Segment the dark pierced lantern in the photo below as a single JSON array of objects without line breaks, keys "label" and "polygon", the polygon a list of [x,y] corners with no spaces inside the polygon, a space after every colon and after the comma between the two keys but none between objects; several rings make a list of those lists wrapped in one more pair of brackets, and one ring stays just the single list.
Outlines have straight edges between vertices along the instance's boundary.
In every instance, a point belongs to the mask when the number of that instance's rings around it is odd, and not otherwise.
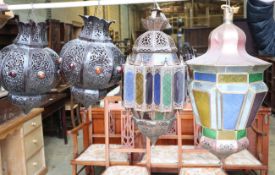
[{"label": "dark pierced lantern", "polygon": [[257,58],[251,56],[246,52],[245,47],[246,37],[244,32],[232,23],[233,13],[230,6],[223,6],[224,10],[224,23],[211,32],[209,39],[209,47],[207,52],[203,55],[194,59],[187,61],[187,63],[193,71],[193,79],[190,85],[190,96],[197,124],[202,125],[202,136],[200,140],[201,145],[212,152],[220,158],[223,159],[232,154],[247,148],[249,144],[247,137],[247,130],[252,124],[260,107],[268,89],[263,80],[263,71],[270,66],[270,64]]},{"label": "dark pierced lantern", "polygon": [[30,21],[27,23],[18,22],[18,26],[19,32],[16,38],[12,44],[2,49],[0,53],[0,60],[2,63],[0,68],[1,72],[0,73],[2,86],[9,92],[8,98],[10,99],[12,103],[21,107],[25,113],[28,113],[32,108],[40,106],[42,102],[45,93],[49,91],[57,84],[59,75],[59,66],[57,61],[59,57],[56,52],[47,47],[48,46],[47,37],[47,28],[46,23],[37,23]]},{"label": "dark pierced lantern", "polygon": [[134,120],[142,134],[148,137],[154,145],[159,136],[166,134],[174,122],[176,110],[182,110],[185,103],[185,79],[186,65],[177,57],[177,49],[173,40],[170,36],[161,31],[167,26],[168,21],[158,7],[152,10],[151,16],[144,20],[142,20],[144,26],[148,31],[143,34],[137,39],[133,48],[133,53],[127,58],[127,62],[124,69],[124,104],[125,108],[132,111]]},{"label": "dark pierced lantern", "polygon": [[72,86],[71,91],[73,96],[79,103],[83,104],[86,108],[102,99],[111,89],[117,85],[121,78],[122,72],[122,65],[124,62],[125,58],[117,47],[113,43],[109,35],[109,27],[112,22],[109,22],[103,19],[100,19],[94,16],[81,16],[84,21],[84,27],[77,39],[70,41],[63,47],[61,52],[62,62],[62,71],[64,74],[66,79]]}]

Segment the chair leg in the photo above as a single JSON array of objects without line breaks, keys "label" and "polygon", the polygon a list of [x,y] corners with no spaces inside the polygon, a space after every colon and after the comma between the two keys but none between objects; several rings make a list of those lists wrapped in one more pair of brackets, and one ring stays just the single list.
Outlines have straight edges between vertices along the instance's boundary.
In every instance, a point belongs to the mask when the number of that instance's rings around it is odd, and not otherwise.
[{"label": "chair leg", "polygon": [[77,175],[77,165],[74,165],[73,163],[72,168],[72,175]]},{"label": "chair leg", "polygon": [[260,173],[260,175],[268,175],[268,171],[264,170],[261,170]]},{"label": "chair leg", "polygon": [[78,105],[76,109],[76,115],[78,123],[79,124],[80,124],[84,121],[81,121],[80,112],[80,106]]},{"label": "chair leg", "polygon": [[71,120],[73,128],[75,128],[76,127],[75,122],[74,111],[73,107],[70,111]]}]

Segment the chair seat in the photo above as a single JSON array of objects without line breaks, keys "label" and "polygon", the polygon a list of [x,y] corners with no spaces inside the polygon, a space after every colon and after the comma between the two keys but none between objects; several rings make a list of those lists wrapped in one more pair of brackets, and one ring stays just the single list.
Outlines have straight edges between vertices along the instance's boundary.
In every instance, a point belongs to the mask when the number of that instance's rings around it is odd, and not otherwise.
[{"label": "chair seat", "polygon": [[[174,145],[165,146],[163,145],[157,145],[153,147],[152,146],[151,155],[151,163],[154,164],[173,164],[173,165],[178,163],[178,147]],[[209,152],[201,153],[184,152],[183,155],[183,164],[189,164],[187,165],[197,164],[216,165],[220,165],[220,160],[215,156]],[[183,146],[183,149],[187,150],[192,149],[190,150],[194,149],[194,146]],[[145,155],[142,160],[141,162],[144,163],[146,162],[146,155]]]},{"label": "chair seat", "polygon": [[[221,161],[213,154],[207,151],[199,152],[195,152],[197,151],[191,152],[196,148],[193,146],[183,146],[183,150],[184,150],[182,157],[182,161],[183,165],[197,165],[197,164],[213,166],[217,165],[221,165]],[[173,165],[178,163],[178,147],[174,145],[168,146],[161,145],[157,145],[152,147],[151,154],[151,163],[154,164],[173,164]],[[225,159],[225,164],[228,165],[252,165],[257,166],[262,164],[247,150],[243,150],[243,151],[234,154]],[[142,159],[141,163],[145,163],[146,161],[146,154]],[[187,151],[190,150],[192,151]]]},{"label": "chair seat", "polygon": [[[75,160],[78,161],[83,161],[100,162],[105,161],[105,144],[92,144]],[[115,162],[128,163],[128,154],[126,153],[115,152],[111,152],[110,155],[110,160],[111,162]],[[110,148],[117,148],[121,147],[121,145],[113,144],[112,145],[111,143]]]},{"label": "chair seat", "polygon": [[179,175],[228,175],[220,168],[182,168]]},{"label": "chair seat", "polygon": [[112,167],[108,167],[102,175],[149,175],[149,174],[146,168],[145,167],[131,166],[110,166]]},{"label": "chair seat", "polygon": [[225,164],[228,165],[250,165],[257,166],[262,165],[260,161],[253,156],[248,150],[244,150],[237,153],[233,154],[227,158],[225,160]]}]

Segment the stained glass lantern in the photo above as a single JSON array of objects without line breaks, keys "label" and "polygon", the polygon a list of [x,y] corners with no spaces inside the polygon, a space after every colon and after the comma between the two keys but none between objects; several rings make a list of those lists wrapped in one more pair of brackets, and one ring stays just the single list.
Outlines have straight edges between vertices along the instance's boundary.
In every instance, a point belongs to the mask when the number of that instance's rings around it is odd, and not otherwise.
[{"label": "stained glass lantern", "polygon": [[8,97],[12,103],[21,107],[27,114],[32,108],[40,106],[43,100],[44,94],[52,89],[57,84],[59,75],[59,62],[58,64],[59,56],[54,51],[47,47],[48,46],[47,37],[47,28],[46,23],[36,23],[32,21],[26,23],[19,22],[18,25],[19,32],[16,38],[12,44],[2,49],[0,53],[0,59],[2,63],[0,69],[0,78],[3,86],[9,93]]},{"label": "stained glass lantern", "polygon": [[109,35],[109,27],[112,22],[109,22],[103,19],[100,19],[94,16],[82,16],[84,23],[84,27],[78,38],[68,42],[62,49],[61,54],[62,59],[63,59],[61,67],[66,79],[72,86],[71,91],[73,96],[79,103],[83,104],[86,108],[102,99],[113,87],[117,85],[121,78],[122,72],[122,65],[125,59],[120,51],[113,43]]},{"label": "stained glass lantern", "polygon": [[268,89],[263,80],[263,71],[270,66],[270,64],[257,58],[251,56],[246,52],[245,47],[246,37],[244,32],[232,23],[233,15],[230,6],[223,6],[224,10],[224,23],[211,32],[209,39],[210,46],[205,54],[192,60],[187,61],[187,63],[193,71],[193,79],[190,88],[190,93],[194,115],[198,124],[202,126],[202,136],[199,143],[204,147],[209,150],[222,159],[233,153],[235,153],[246,148],[249,144],[247,137],[247,128],[250,127],[256,116],[258,110],[262,103]]},{"label": "stained glass lantern", "polygon": [[148,31],[138,37],[133,48],[133,52],[127,59],[124,69],[124,104],[125,108],[132,111],[134,120],[142,134],[150,138],[153,144],[155,143],[159,136],[166,134],[173,123],[175,119],[175,111],[182,109],[185,102],[185,77],[186,65],[177,57],[177,49],[173,40],[171,37],[161,31],[167,26],[168,22],[164,15],[159,8],[154,8],[152,12],[151,16],[144,20],[142,20],[144,26]]}]

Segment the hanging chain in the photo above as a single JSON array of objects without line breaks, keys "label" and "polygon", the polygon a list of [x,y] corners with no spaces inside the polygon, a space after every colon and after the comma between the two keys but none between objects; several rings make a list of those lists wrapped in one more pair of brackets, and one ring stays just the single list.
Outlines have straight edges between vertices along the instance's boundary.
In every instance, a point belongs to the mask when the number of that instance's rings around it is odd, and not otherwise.
[{"label": "hanging chain", "polygon": [[35,14],[35,9],[33,7],[35,2],[36,4],[37,0],[33,0],[31,4],[32,8],[28,11],[28,20],[33,20],[36,24],[38,21],[38,20]]},{"label": "hanging chain", "polygon": [[98,0],[98,4],[95,8],[94,16],[96,16],[100,14],[102,12],[100,7],[101,5],[100,0]]}]

